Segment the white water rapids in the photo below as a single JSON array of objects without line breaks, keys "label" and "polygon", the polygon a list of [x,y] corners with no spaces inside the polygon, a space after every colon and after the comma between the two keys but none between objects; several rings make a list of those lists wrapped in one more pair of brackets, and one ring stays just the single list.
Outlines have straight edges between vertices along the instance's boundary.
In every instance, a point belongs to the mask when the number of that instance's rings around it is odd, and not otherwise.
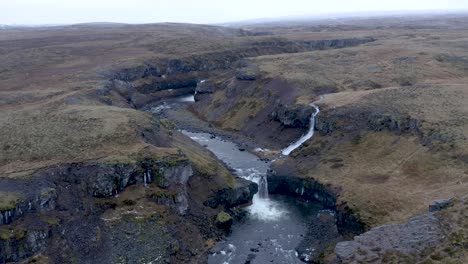
[{"label": "white water rapids", "polygon": [[293,151],[299,147],[305,142],[310,139],[314,135],[315,125],[315,118],[316,116],[320,111],[319,107],[313,103],[311,103],[310,106],[314,107],[316,111],[311,116],[310,120],[310,124],[308,132],[300,138],[295,142],[290,145],[286,148],[281,151],[282,155],[287,156]]}]

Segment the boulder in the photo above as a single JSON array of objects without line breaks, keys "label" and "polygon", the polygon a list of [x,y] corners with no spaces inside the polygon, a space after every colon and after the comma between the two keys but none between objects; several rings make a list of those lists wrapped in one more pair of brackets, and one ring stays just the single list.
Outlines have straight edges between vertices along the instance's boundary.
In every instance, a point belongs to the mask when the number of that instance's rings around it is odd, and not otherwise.
[{"label": "boulder", "polygon": [[225,188],[219,191],[213,196],[204,203],[206,205],[215,208],[220,204],[226,208],[231,208],[240,205],[250,203],[253,197],[258,191],[258,186],[256,183],[240,178],[236,178],[236,185],[232,188]]},{"label": "boulder", "polygon": [[214,93],[216,91],[216,87],[215,83],[209,80],[206,80],[199,82],[196,88],[194,97],[195,101],[199,101],[203,100],[203,98],[210,94]]},{"label": "boulder", "polygon": [[219,213],[218,214],[216,218],[216,224],[219,228],[227,230],[229,230],[233,223],[233,220],[231,216],[227,213],[223,211]]},{"label": "boulder", "polygon": [[335,248],[335,253],[338,259],[343,263],[351,262],[353,259],[359,247],[359,243],[355,241],[344,241],[337,243],[337,244]]},{"label": "boulder", "polygon": [[197,87],[196,88],[196,92],[201,94],[210,93],[211,93],[215,92],[216,88],[215,83],[209,80],[205,80],[205,81],[198,83]]},{"label": "boulder", "polygon": [[446,208],[451,207],[454,205],[454,199],[452,198],[448,199],[439,199],[432,202],[429,206],[429,212],[434,212],[442,210]]},{"label": "boulder", "polygon": [[259,71],[257,67],[249,66],[250,67],[246,67],[237,69],[235,74],[236,78],[236,79],[241,80],[251,81],[256,80],[259,75]]}]

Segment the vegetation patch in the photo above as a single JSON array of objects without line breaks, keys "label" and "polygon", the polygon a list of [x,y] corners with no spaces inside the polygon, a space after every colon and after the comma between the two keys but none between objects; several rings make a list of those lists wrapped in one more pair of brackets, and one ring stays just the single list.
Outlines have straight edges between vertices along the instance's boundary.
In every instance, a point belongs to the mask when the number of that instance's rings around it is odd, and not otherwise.
[{"label": "vegetation patch", "polygon": [[21,194],[12,192],[0,192],[0,211],[4,211],[11,210],[16,208],[17,204],[21,202],[23,198],[22,198]]}]

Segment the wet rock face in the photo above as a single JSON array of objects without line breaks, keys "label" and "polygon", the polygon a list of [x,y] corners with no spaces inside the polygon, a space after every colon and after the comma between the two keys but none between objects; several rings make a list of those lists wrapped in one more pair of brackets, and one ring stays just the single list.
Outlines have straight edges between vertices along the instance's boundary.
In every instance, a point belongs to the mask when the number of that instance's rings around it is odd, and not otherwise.
[{"label": "wet rock face", "polygon": [[306,179],[297,177],[290,175],[278,175],[272,170],[267,177],[269,193],[274,194],[280,194],[299,197],[309,200],[316,201],[323,205],[325,207],[335,211],[336,225],[340,234],[348,234],[355,235],[363,233],[365,229],[365,225],[360,220],[345,204],[337,204],[337,199],[335,191],[324,185],[311,179]]},{"label": "wet rock face", "polygon": [[317,201],[326,207],[334,208],[336,204],[336,197],[330,189],[329,191],[326,187],[319,183],[310,179],[304,179],[297,177],[290,176],[272,175],[267,176],[269,193],[274,194],[282,194],[292,196],[296,196],[301,197],[305,199]]},{"label": "wet rock face", "polygon": [[310,124],[311,115],[316,111],[313,107],[305,105],[280,105],[271,115],[272,119],[281,122],[282,125],[286,127],[301,128],[308,128]]},{"label": "wet rock face", "polygon": [[54,172],[50,171],[45,173],[57,174],[62,179],[67,182],[82,184],[90,195],[101,198],[110,197],[121,191],[127,186],[136,182],[136,170],[138,166],[136,163],[120,164],[113,164],[98,163],[94,164],[73,164],[69,166],[60,168]]},{"label": "wet rock face", "polygon": [[168,188],[172,186],[182,186],[186,185],[188,179],[193,173],[190,163],[183,159],[179,161],[148,160],[141,163],[136,162],[122,163],[115,163],[74,164],[49,171],[42,172],[45,174],[55,174],[66,182],[81,184],[88,194],[100,198],[108,198],[120,192],[129,185],[138,183],[143,184],[148,184],[154,182],[163,188]]},{"label": "wet rock face", "polygon": [[143,94],[149,94],[165,90],[170,90],[191,87],[194,89],[197,85],[197,77],[190,75],[175,75],[177,76],[163,77],[150,77],[142,79],[138,82],[132,83],[136,90]]},{"label": "wet rock face", "polygon": [[164,166],[159,168],[157,176],[157,183],[159,187],[163,188],[167,188],[172,185],[185,185],[189,179],[193,175],[193,171],[191,166],[188,162],[186,163],[181,163],[174,166]]},{"label": "wet rock face", "polygon": [[340,263],[380,263],[386,254],[390,253],[402,256],[415,256],[427,249],[438,245],[444,236],[440,226],[440,222],[437,216],[432,213],[411,218],[407,223],[395,225],[385,225],[371,229],[371,230],[359,236],[357,236],[351,241],[340,242],[336,245],[335,252]]},{"label": "wet rock face", "polygon": [[178,211],[179,214],[184,215],[188,208],[187,187],[187,183],[189,179],[193,174],[192,166],[188,163],[183,162],[175,166],[167,166],[159,168],[159,169],[155,176],[155,180],[157,185],[161,188],[165,189],[169,189],[175,194],[171,197],[159,197],[156,199],[158,203],[174,208]]},{"label": "wet rock face", "polygon": [[42,212],[47,211],[54,210],[56,206],[57,196],[56,189],[51,187],[50,188],[42,187],[30,194],[15,201],[13,205],[9,208],[0,209],[0,225],[6,225],[11,223],[22,216],[26,213],[30,211]]},{"label": "wet rock face", "polygon": [[249,203],[252,199],[254,195],[258,192],[258,186],[256,183],[240,178],[236,178],[236,185],[232,188],[227,188],[220,190],[212,197],[203,204],[210,207],[215,208],[219,205],[224,206],[224,208],[231,208],[240,205]]}]

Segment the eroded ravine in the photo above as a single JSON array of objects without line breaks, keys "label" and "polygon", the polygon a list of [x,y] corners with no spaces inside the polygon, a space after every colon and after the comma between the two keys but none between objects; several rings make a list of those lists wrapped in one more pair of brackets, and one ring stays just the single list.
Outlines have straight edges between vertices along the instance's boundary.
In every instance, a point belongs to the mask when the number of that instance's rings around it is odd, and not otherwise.
[{"label": "eroded ravine", "polygon": [[[311,261],[323,250],[322,244],[334,243],[340,236],[336,224],[335,212],[327,210],[334,207],[313,198],[318,195],[315,190],[303,189],[292,195],[287,192],[278,192],[281,194],[269,194],[268,188],[270,163],[245,150],[222,136],[217,136],[212,133],[194,132],[198,129],[189,129],[190,131],[181,131],[187,136],[209,150],[229,167],[239,177],[255,182],[259,185],[259,192],[254,196],[251,204],[243,209],[247,214],[241,221],[236,223],[231,227],[231,231],[223,241],[217,243],[211,251],[208,257],[208,263],[301,263]],[[164,115],[165,111],[173,111],[178,108],[184,107],[193,103],[193,95],[184,95],[170,100],[160,105],[153,107],[151,112]],[[291,152],[313,136],[314,117],[319,113],[318,107],[312,105],[316,110],[311,116],[310,128],[308,133],[289,146]],[[275,193],[278,193],[276,182],[273,187]],[[308,135],[312,129],[312,135]]]}]

